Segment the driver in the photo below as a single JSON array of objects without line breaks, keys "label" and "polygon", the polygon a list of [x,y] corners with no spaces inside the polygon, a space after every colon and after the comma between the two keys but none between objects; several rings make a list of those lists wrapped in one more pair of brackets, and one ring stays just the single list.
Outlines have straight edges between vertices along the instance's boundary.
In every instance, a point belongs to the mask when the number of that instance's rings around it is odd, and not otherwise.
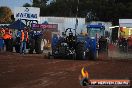
[{"label": "driver", "polygon": [[71,33],[70,31],[69,36],[66,37],[66,40],[69,46],[69,48],[75,48],[75,35],[74,37],[72,31]]}]

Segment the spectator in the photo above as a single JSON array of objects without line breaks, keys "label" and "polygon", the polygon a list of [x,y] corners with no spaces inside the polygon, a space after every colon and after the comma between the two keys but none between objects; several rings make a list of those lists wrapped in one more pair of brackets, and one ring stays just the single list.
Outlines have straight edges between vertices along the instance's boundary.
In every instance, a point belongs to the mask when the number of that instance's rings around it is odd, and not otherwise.
[{"label": "spectator", "polygon": [[12,52],[13,51],[13,47],[12,43],[13,39],[12,38],[12,34],[11,30],[7,27],[5,27],[4,32],[3,38],[6,46],[6,51]]},{"label": "spectator", "polygon": [[20,41],[21,31],[18,31],[16,36],[15,43],[15,49],[17,53],[20,53]]},{"label": "spectator", "polygon": [[0,36],[0,52],[4,50],[4,41]]},{"label": "spectator", "polygon": [[20,54],[25,54],[26,52],[26,44],[28,41],[28,33],[25,27],[24,30],[21,30],[21,35],[20,40],[21,44],[20,49]]},{"label": "spectator", "polygon": [[103,36],[101,36],[101,38],[99,40],[99,52],[106,52],[108,45],[107,39]]},{"label": "spectator", "polygon": [[4,50],[4,42],[3,38],[4,32],[3,28],[0,28],[0,52]]}]

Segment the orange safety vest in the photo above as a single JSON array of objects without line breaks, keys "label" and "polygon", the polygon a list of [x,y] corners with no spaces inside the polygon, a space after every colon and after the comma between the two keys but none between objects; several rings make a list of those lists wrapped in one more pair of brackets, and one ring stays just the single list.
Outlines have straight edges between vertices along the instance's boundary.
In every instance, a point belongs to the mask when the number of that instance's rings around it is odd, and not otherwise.
[{"label": "orange safety vest", "polygon": [[28,39],[28,32],[21,32],[21,41],[24,41],[24,38],[26,42]]},{"label": "orange safety vest", "polygon": [[6,39],[11,39],[12,37],[11,31],[9,29],[5,29],[4,32],[3,38]]}]

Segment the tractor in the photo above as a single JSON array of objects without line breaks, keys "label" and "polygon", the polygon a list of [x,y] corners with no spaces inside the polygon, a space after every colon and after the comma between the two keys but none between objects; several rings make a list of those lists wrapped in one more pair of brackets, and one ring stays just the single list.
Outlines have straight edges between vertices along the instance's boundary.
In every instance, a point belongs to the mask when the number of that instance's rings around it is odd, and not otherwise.
[{"label": "tractor", "polygon": [[108,41],[105,36],[105,26],[101,25],[103,24],[99,24],[97,25],[88,25],[87,28],[89,30],[87,30],[89,37],[94,38],[96,41],[96,54],[104,53],[105,52],[108,56]]},{"label": "tractor", "polygon": [[[52,55],[54,58],[61,58],[78,59],[89,59],[96,60],[98,53],[97,51],[99,50],[99,51],[103,50],[107,50],[107,41],[105,41],[105,39],[100,40],[102,39],[98,36],[104,36],[104,26],[100,25],[88,25],[87,28],[88,29],[87,32],[88,32],[87,35],[84,35],[80,34],[76,35],[76,32],[74,36],[72,31],[75,30],[71,28],[67,28],[65,32],[64,32],[62,37],[57,34],[53,34],[52,39],[52,52],[49,52],[48,54],[48,58],[51,58]],[[98,45],[102,43],[103,41],[103,45],[104,43],[106,47],[104,48],[99,48]],[[69,35],[67,35],[67,31],[69,30]]]},{"label": "tractor", "polygon": [[[77,34],[79,35],[73,35],[73,32],[70,30],[75,30],[71,28],[67,28],[65,32],[62,33],[63,36],[61,37],[60,35],[58,38],[57,34],[54,33],[52,37],[52,53],[49,52],[48,54],[48,58],[51,58],[52,55],[54,58],[59,58],[74,59],[88,59],[92,58],[95,59],[95,55],[94,53],[96,49],[96,41],[94,39],[90,39],[87,35]],[[67,31],[69,30],[69,35],[67,35]]]},{"label": "tractor", "polygon": [[[51,43],[52,49],[52,53],[49,52],[48,57],[50,58],[52,56],[55,58],[67,58],[72,59],[70,58],[75,59],[76,58],[75,47],[75,42],[76,40],[75,35],[74,37],[72,30],[71,32],[71,28],[67,28],[65,32],[62,33],[62,37],[57,35],[57,34],[54,33],[52,37],[52,45]],[[66,35],[68,30],[69,30],[69,35]]]}]

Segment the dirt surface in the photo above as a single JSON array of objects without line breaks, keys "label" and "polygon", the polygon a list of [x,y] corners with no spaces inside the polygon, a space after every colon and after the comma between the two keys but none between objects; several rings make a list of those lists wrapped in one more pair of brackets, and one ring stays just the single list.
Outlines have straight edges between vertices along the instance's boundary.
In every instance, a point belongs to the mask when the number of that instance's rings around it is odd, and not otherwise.
[{"label": "dirt surface", "polygon": [[[132,60],[124,59],[111,59],[105,58],[101,60],[92,61],[84,60],[73,60],[53,59],[47,59],[43,56],[45,55],[36,55],[38,54],[30,55],[22,55],[14,53],[4,53],[0,54],[0,88],[84,88],[80,85],[79,76],[80,74],[81,76],[81,71],[82,67],[86,67],[85,68],[89,73],[90,79],[112,79],[112,78],[116,79],[121,78],[123,79],[128,78],[132,79]],[[102,88],[109,88],[107,87],[99,87]],[[122,88],[126,88],[124,87],[119,87]]]}]

